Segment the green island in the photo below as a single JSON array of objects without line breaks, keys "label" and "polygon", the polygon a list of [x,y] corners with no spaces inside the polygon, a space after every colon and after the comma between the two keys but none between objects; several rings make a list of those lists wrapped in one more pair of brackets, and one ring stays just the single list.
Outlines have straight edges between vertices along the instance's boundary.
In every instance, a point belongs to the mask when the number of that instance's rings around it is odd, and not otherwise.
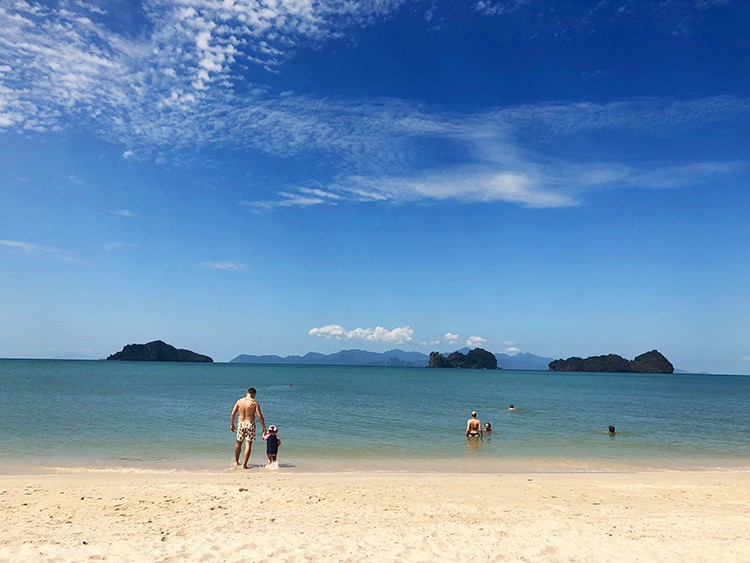
[{"label": "green island", "polygon": [[614,354],[589,357],[584,359],[579,357],[571,357],[566,360],[560,359],[550,362],[549,367],[550,371],[580,372],[640,373],[659,373],[670,374],[674,372],[674,368],[671,362],[664,356],[656,350],[652,350],[636,357],[631,361]]},{"label": "green island", "polygon": [[428,367],[433,368],[449,368],[472,369],[498,369],[497,359],[495,355],[481,348],[476,348],[465,354],[459,351],[453,352],[446,357],[438,352],[430,352],[429,359]]},{"label": "green island", "polygon": [[121,351],[107,357],[107,360],[118,361],[146,361],[169,362],[193,362],[212,363],[213,359],[208,356],[196,353],[192,351],[183,349],[178,349],[160,340],[156,340],[145,344],[131,344],[124,346]]}]

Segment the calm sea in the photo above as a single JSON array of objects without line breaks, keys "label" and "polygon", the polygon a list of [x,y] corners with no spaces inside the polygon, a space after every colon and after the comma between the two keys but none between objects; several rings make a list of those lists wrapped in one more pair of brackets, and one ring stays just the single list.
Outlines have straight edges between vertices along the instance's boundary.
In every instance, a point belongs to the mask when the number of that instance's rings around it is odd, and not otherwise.
[{"label": "calm sea", "polygon": [[[279,426],[282,443],[278,457],[283,471],[353,471],[357,470],[483,472],[546,471],[623,471],[635,469],[703,469],[750,470],[750,376],[696,375],[591,374],[403,368],[30,360],[0,360],[0,473],[79,471],[230,471],[234,438],[229,429],[229,414],[234,403],[253,385],[267,423]],[[463,432],[472,409],[496,430],[483,440],[467,440]],[[265,461],[265,442],[258,440],[250,462],[256,472]],[[610,423],[618,428],[615,437],[606,432]],[[513,402],[516,412],[506,409]]]}]

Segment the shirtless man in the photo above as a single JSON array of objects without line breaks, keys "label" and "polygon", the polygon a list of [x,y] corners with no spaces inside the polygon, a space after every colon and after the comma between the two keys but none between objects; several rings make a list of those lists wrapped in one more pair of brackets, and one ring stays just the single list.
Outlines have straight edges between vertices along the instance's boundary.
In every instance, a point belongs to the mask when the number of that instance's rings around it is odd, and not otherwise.
[{"label": "shirtless man", "polygon": [[252,446],[252,442],[255,438],[256,432],[256,424],[255,420],[256,414],[262,425],[263,429],[262,434],[266,434],[266,427],[259,403],[254,400],[256,393],[255,388],[249,388],[245,397],[236,402],[231,413],[230,424],[230,430],[235,433],[235,416],[239,413],[238,424],[236,430],[236,442],[234,454],[235,465],[239,465],[239,457],[241,450],[243,441],[246,442],[242,469],[248,469],[247,465],[250,455]]},{"label": "shirtless man", "polygon": [[467,421],[466,435],[472,437],[477,437],[483,434],[482,428],[481,421],[477,419],[477,415],[476,411],[472,411],[471,416],[472,418]]}]

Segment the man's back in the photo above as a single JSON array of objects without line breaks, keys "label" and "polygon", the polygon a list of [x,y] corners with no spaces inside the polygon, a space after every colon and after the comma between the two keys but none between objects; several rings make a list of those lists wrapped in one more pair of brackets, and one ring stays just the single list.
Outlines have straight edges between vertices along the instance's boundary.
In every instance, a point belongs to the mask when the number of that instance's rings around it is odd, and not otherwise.
[{"label": "man's back", "polygon": [[257,402],[253,399],[249,397],[245,397],[237,401],[238,417],[239,422],[253,421],[254,420],[257,407]]}]

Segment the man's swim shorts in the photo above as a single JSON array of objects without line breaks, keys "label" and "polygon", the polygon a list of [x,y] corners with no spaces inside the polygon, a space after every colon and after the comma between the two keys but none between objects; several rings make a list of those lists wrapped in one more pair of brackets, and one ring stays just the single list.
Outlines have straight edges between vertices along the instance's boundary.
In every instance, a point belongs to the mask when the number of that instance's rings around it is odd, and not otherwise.
[{"label": "man's swim shorts", "polygon": [[254,420],[252,421],[242,421],[238,422],[236,433],[236,439],[239,443],[244,440],[251,441],[255,440],[256,429],[256,425]]}]

